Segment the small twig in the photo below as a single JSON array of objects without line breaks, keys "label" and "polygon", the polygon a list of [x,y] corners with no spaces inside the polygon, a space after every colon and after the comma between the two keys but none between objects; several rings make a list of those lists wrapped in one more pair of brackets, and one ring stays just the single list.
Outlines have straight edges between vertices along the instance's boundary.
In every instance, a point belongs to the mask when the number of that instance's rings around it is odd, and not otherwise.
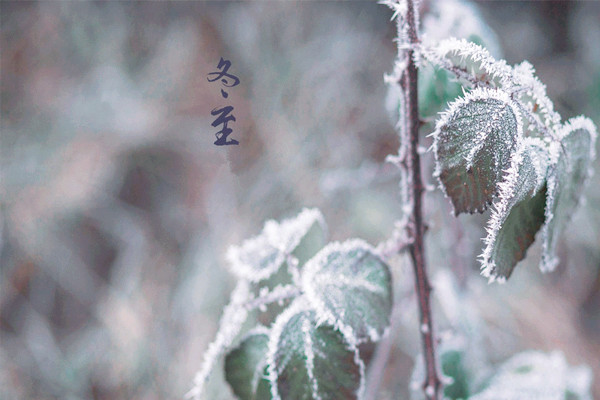
[{"label": "small twig", "polygon": [[408,249],[409,245],[413,243],[412,238],[408,237],[406,228],[407,220],[405,217],[403,220],[396,222],[394,231],[389,239],[381,243],[377,247],[377,252],[385,261],[396,255],[403,252]]},{"label": "small twig", "polygon": [[250,284],[243,280],[238,283],[231,296],[231,301],[225,308],[219,324],[219,328],[215,340],[208,347],[205,353],[203,363],[201,368],[194,378],[194,388],[187,393],[185,397],[200,400],[206,384],[217,361],[223,352],[227,350],[240,331],[243,324],[246,320],[248,313],[244,305],[250,299]]},{"label": "small twig", "polygon": [[238,283],[231,296],[231,301],[224,311],[219,324],[219,329],[216,338],[209,346],[205,353],[203,365],[195,378],[195,385],[193,389],[187,393],[185,397],[199,400],[203,393],[205,386],[218,359],[229,348],[240,331],[243,324],[247,318],[248,312],[266,305],[276,302],[295,297],[301,294],[301,290],[293,285],[277,286],[273,290],[261,292],[258,297],[252,297],[250,293],[250,283],[244,280]]},{"label": "small twig", "polygon": [[244,308],[249,311],[265,306],[269,304],[286,300],[297,296],[301,294],[301,290],[297,286],[293,285],[279,285],[270,291],[266,291],[262,293],[260,293],[258,297],[252,299],[244,304]]}]

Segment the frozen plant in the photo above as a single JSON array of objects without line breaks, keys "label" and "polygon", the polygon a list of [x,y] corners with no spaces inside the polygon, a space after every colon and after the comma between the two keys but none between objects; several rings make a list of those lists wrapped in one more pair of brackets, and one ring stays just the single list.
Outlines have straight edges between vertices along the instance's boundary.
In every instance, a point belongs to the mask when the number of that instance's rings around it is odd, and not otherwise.
[{"label": "frozen plant", "polygon": [[[217,337],[206,352],[203,366],[197,375],[194,389],[189,393],[189,397],[200,398],[211,371],[222,354],[227,351],[225,358],[225,376],[233,391],[241,399],[296,399],[361,398],[364,389],[365,364],[358,351],[361,344],[378,342],[388,326],[392,303],[391,277],[389,268],[376,249],[361,240],[356,239],[328,244],[323,247],[326,227],[321,213],[315,209],[305,209],[297,217],[280,222],[268,221],[261,234],[231,248],[228,254],[230,267],[240,280],[229,305],[225,308]],[[279,307],[270,327],[258,326],[248,332],[235,349],[230,348],[251,311],[257,309],[267,313],[273,304]]]},{"label": "frozen plant", "polygon": [[[595,155],[596,127],[583,115],[563,123],[531,65],[525,61],[513,67],[491,55],[483,46],[465,39],[449,38],[438,42],[433,34],[421,41],[417,0],[385,1],[393,10],[398,30],[398,56],[392,74],[385,77],[396,95],[399,122],[397,126],[401,144],[397,155],[387,157],[400,169],[403,218],[389,240],[375,248],[358,239],[324,245],[326,226],[320,211],[305,209],[297,217],[280,222],[268,221],[261,234],[229,249],[228,261],[239,282],[224,312],[216,339],[206,351],[204,362],[189,397],[201,399],[207,380],[218,361],[224,356],[225,378],[236,396],[242,400],[299,399],[362,399],[365,395],[365,361],[360,346],[378,342],[388,330],[393,303],[391,275],[385,259],[402,251],[410,254],[418,299],[423,358],[420,369],[420,392],[429,400],[440,400],[445,393],[442,383],[448,382],[440,373],[430,301],[430,287],[424,254],[423,184],[420,163],[419,130],[423,122],[419,111],[419,80],[444,80],[441,90],[457,98],[446,104],[434,127],[432,150],[435,156],[435,175],[457,214],[483,212],[492,206],[481,258],[481,273],[491,281],[505,282],[541,230],[543,252],[539,268],[548,272],[557,266],[556,241],[579,202]],[[584,399],[591,379],[586,369],[571,373],[560,354],[524,353],[507,362],[474,399],[517,399],[527,389],[529,398],[564,398],[566,391]],[[460,31],[465,37],[476,18],[451,17],[438,5],[438,15],[445,18],[443,26]],[[259,324],[239,340],[244,325],[255,310],[261,310],[264,326]],[[469,7],[461,3],[460,12],[469,12]]]}]

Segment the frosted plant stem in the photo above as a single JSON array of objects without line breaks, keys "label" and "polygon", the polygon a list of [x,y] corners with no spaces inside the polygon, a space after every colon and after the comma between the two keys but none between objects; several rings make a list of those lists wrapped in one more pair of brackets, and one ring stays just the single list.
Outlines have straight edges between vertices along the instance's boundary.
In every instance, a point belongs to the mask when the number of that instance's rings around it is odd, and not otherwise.
[{"label": "frosted plant stem", "polygon": [[203,364],[200,370],[196,375],[194,382],[195,386],[191,391],[186,394],[186,398],[191,398],[195,400],[200,400],[203,394],[204,389],[212,371],[219,358],[223,353],[231,344],[239,332],[248,315],[248,311],[244,305],[250,297],[250,284],[244,280],[240,280],[232,293],[230,302],[225,308],[223,312],[215,340],[210,344],[204,356]]},{"label": "frosted plant stem", "polygon": [[442,386],[438,373],[430,300],[431,287],[427,275],[423,244],[424,227],[422,215],[422,197],[424,190],[421,174],[418,138],[420,122],[419,118],[417,85],[418,81],[417,69],[414,60],[414,46],[419,44],[417,32],[418,11],[414,0],[407,0],[405,18],[397,18],[398,36],[409,42],[399,46],[399,59],[404,61],[406,67],[399,76],[399,82],[402,92],[399,133],[400,137],[399,164],[404,179],[403,207],[407,216],[407,234],[410,240],[408,248],[413,266],[415,278],[415,285],[418,298],[420,321],[420,328],[426,372],[426,376],[422,386],[426,399],[431,400],[441,400]]},{"label": "frosted plant stem", "polygon": [[210,344],[205,354],[204,362],[202,367],[195,378],[195,386],[186,396],[186,398],[200,399],[203,393],[205,385],[218,359],[223,352],[227,350],[239,332],[243,323],[246,319],[248,312],[266,305],[295,297],[301,294],[301,290],[293,285],[280,285],[269,291],[262,293],[257,297],[253,298],[249,292],[250,286],[247,281],[241,280],[233,291],[230,304],[225,309],[221,319],[218,333],[214,342]]},{"label": "frosted plant stem", "polygon": [[250,311],[275,302],[281,302],[288,299],[296,297],[301,294],[301,290],[297,287],[293,285],[279,285],[272,290],[266,292],[258,297],[252,299],[246,302],[244,306],[246,310]]}]

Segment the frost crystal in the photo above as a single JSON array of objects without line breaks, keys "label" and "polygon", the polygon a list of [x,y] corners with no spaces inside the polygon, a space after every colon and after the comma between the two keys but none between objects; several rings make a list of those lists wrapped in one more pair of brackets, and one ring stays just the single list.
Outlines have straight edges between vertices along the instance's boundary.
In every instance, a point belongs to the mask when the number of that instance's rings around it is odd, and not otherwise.
[{"label": "frost crystal", "polygon": [[[356,399],[361,398],[364,382],[364,364],[360,358],[356,346],[347,342],[342,334],[332,326],[318,323],[314,312],[304,298],[298,298],[278,317],[272,327],[267,353],[268,375],[271,385],[271,393],[274,400],[290,398],[309,398],[314,399],[329,398],[333,392],[341,398]],[[331,368],[336,368],[336,374],[331,376]]]},{"label": "frost crystal", "polygon": [[314,209],[304,209],[297,217],[285,220],[280,223],[273,220],[267,221],[261,234],[244,242],[239,246],[231,246],[228,251],[227,256],[231,269],[238,277],[254,282],[258,282],[269,277],[277,271],[286,260],[287,256],[298,246],[303,238],[314,224],[319,224],[323,230],[327,229],[321,211]]},{"label": "frost crystal", "polygon": [[[418,33],[419,27],[419,14],[418,10],[419,6],[419,1],[417,0],[409,2],[406,0],[382,0],[380,3],[388,6],[394,12],[391,18],[392,20],[397,19],[397,37],[399,50],[403,49],[403,46],[409,43],[408,30],[408,25],[406,22],[410,11],[415,20],[415,27]],[[413,9],[409,11],[409,7],[413,7]],[[401,54],[402,50],[397,53]]]},{"label": "frost crystal", "polygon": [[434,174],[438,177],[444,192],[452,201],[456,214],[463,212],[483,212],[496,194],[496,184],[501,181],[503,172],[510,164],[511,158],[521,139],[522,131],[519,122],[520,114],[514,103],[506,93],[500,90],[478,88],[450,104],[447,110],[438,121],[433,135],[434,141],[432,148],[435,154],[436,166]]},{"label": "frost crystal", "polygon": [[350,342],[358,342],[366,340],[377,342],[388,325],[392,306],[391,277],[388,267],[376,254],[374,249],[362,240],[353,239],[342,243],[330,243],[306,264],[302,278],[302,286],[310,304],[317,312],[317,316],[338,328]]},{"label": "frost crystal", "polygon": [[556,163],[551,166],[547,182],[547,192],[545,216],[545,222],[542,230],[543,238],[543,249],[540,269],[545,272],[554,270],[559,261],[555,253],[555,248],[558,236],[565,227],[570,218],[580,201],[585,182],[591,173],[591,166],[595,156],[595,144],[597,135],[596,128],[592,121],[581,116],[572,119],[563,125],[559,132],[560,145]]},{"label": "frost crystal", "polygon": [[517,87],[516,94],[520,104],[524,105],[527,111],[527,114],[531,117],[534,128],[541,129],[543,133],[546,129],[550,129],[549,134],[554,137],[554,128],[560,124],[560,115],[554,111],[554,107],[552,102],[548,97],[546,93],[546,87],[535,75],[535,71],[532,65],[528,61],[524,61],[513,68],[513,77],[514,85]]},{"label": "frost crystal", "polygon": [[244,336],[239,345],[228,353],[225,358],[225,377],[236,396],[241,399],[261,399],[270,398],[270,384],[266,377],[266,355],[269,331],[265,326],[257,326]]},{"label": "frost crystal", "polygon": [[486,246],[481,256],[482,270],[483,275],[490,278],[490,282],[496,280],[502,281],[510,276],[516,263],[524,258],[526,250],[533,241],[535,233],[539,230],[543,221],[544,197],[543,193],[533,196],[542,188],[549,162],[549,154],[543,141],[535,138],[526,138],[521,147],[512,159],[510,168],[506,171],[504,180],[499,184],[499,196],[488,222],[487,235],[484,241]]},{"label": "frost crystal", "polygon": [[426,61],[450,71],[455,74],[458,78],[471,85],[482,87],[507,87],[511,85],[513,75],[511,67],[503,60],[498,61],[490,55],[488,51],[482,47],[476,44],[463,39],[450,38],[440,42],[437,46],[431,47],[422,47],[416,56],[419,63]]},{"label": "frost crystal", "polygon": [[266,307],[266,305],[276,302],[282,304],[284,300],[298,296],[300,294],[300,290],[294,285],[278,285],[271,290],[265,287],[261,288],[259,297],[253,299],[249,299],[244,305],[247,310],[251,310],[257,308]]},{"label": "frost crystal", "polygon": [[521,122],[525,125],[525,131],[540,136],[556,137],[555,130],[560,123],[560,115],[554,111],[553,104],[546,94],[546,86],[534,75],[535,71],[532,65],[526,61],[514,67],[509,66],[504,60],[495,60],[486,49],[476,44],[463,39],[449,38],[432,47],[422,47],[416,56],[420,65],[426,61],[452,72],[462,83],[471,87],[498,88],[511,95],[516,105],[522,112],[524,117]]},{"label": "frost crystal", "polygon": [[250,295],[249,284],[245,281],[240,281],[232,293],[230,302],[225,308],[219,325],[219,329],[215,339],[209,346],[204,355],[204,360],[201,368],[194,378],[195,387],[185,396],[200,400],[204,387],[218,359],[231,344],[240,331],[241,328],[247,317],[247,310],[243,307],[243,303],[249,299]]}]

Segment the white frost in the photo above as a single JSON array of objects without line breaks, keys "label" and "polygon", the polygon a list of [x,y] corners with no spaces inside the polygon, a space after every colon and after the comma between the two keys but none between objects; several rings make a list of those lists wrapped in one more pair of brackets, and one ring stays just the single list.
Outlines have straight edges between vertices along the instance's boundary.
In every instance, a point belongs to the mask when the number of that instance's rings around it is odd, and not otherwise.
[{"label": "white frost", "polygon": [[277,382],[280,372],[276,363],[276,356],[281,336],[286,325],[292,317],[298,313],[308,310],[307,304],[304,298],[301,297],[297,299],[277,317],[271,328],[271,332],[269,338],[267,354],[268,376],[270,383],[273,400],[281,400],[281,398],[278,391]]},{"label": "white frost", "polygon": [[[549,272],[554,270],[560,261],[553,250],[554,245],[549,238],[551,225],[556,217],[553,212],[556,200],[556,192],[563,189],[559,187],[558,177],[556,173],[550,173],[547,179],[547,195],[545,213],[545,221],[542,230],[542,236],[543,240],[542,249],[542,259],[540,265],[541,272]],[[558,139],[562,141],[565,138],[572,132],[581,129],[589,133],[591,140],[591,144],[589,150],[589,156],[590,162],[586,181],[593,174],[592,167],[596,155],[595,148],[597,137],[597,132],[596,127],[590,119],[583,116],[578,116],[567,121],[558,131]],[[563,150],[560,143],[554,143],[552,155],[552,167],[556,166]]]},{"label": "white frost", "polygon": [[[274,400],[282,400],[278,391],[277,382],[282,366],[278,366],[276,362],[277,354],[282,335],[286,326],[295,315],[302,313],[314,312],[304,296],[298,298],[285,310],[276,319],[271,329],[268,346],[267,357],[268,378],[271,384],[271,393]],[[318,377],[314,376],[314,364],[316,356],[327,357],[323,354],[316,354],[312,337],[313,331],[321,324],[317,320],[315,326],[306,316],[302,321],[303,351],[306,359],[306,366],[314,399],[321,399],[318,390]],[[346,348],[354,354],[354,361],[359,366],[360,378],[359,388],[357,394],[358,398],[361,399],[365,384],[365,366],[359,355],[358,349],[355,342],[349,342],[344,332],[341,332],[346,342]],[[339,328],[334,325],[334,329]]]},{"label": "white frost", "polygon": [[322,400],[319,394],[318,383],[316,378],[314,375],[314,361],[315,355],[313,350],[313,346],[311,334],[311,323],[306,317],[302,322],[302,330],[304,342],[304,351],[306,358],[306,367],[309,380],[311,383],[311,387],[314,400]]},{"label": "white frost", "polygon": [[[460,78],[477,85],[480,79],[487,78],[487,80],[495,82],[502,87],[507,87],[511,85],[513,75],[511,67],[503,60],[497,60],[483,47],[463,39],[449,38],[440,42],[437,46],[429,47],[421,47],[416,56],[420,63],[426,61],[455,73]],[[470,64],[465,64],[466,60],[477,63],[481,71],[475,71],[467,68]]]},{"label": "white frost", "polygon": [[422,46],[416,55],[419,64],[426,62],[448,70],[465,83],[473,87],[499,88],[510,94],[517,106],[521,110],[524,118],[522,122],[527,126],[528,131],[534,128],[544,135],[556,139],[555,129],[560,125],[560,115],[554,111],[553,102],[547,97],[545,85],[535,76],[535,71],[532,65],[526,61],[512,67],[503,60],[497,60],[484,48],[476,44],[463,39],[450,38],[440,42],[437,46]]},{"label": "white frost", "polygon": [[204,360],[202,366],[194,379],[194,388],[185,397],[198,400],[201,398],[204,388],[217,361],[224,351],[230,346],[240,330],[247,317],[247,310],[243,307],[243,303],[246,302],[250,295],[249,284],[245,281],[240,281],[232,293],[230,302],[225,308],[223,312],[215,340],[209,345],[204,355]]},{"label": "white frost", "polygon": [[[546,145],[541,139],[528,137],[518,144],[518,148],[511,160],[510,166],[505,172],[503,181],[498,184],[499,192],[499,196],[492,209],[491,215],[486,227],[487,235],[484,239],[485,247],[480,257],[482,275],[489,278],[490,283],[496,281],[500,283],[504,282],[506,278],[495,275],[496,267],[495,262],[492,258],[492,254],[496,241],[497,236],[504,223],[508,217],[511,210],[521,199],[517,197],[518,195],[517,190],[520,180],[531,178],[519,176],[519,171],[523,162],[530,160],[535,171],[535,181],[521,183],[532,189],[533,193],[537,192],[543,184],[548,166],[549,162],[549,156]],[[527,158],[523,157],[527,154]]]},{"label": "white frost", "polygon": [[[317,314],[318,319],[336,327],[352,345],[356,345],[366,338],[359,338],[352,328],[341,321],[340,315],[344,316],[344,304],[334,305],[337,315],[325,303],[323,299],[325,288],[330,287],[359,288],[363,290],[385,296],[386,292],[380,287],[370,282],[363,276],[350,277],[341,274],[337,271],[326,272],[322,270],[328,265],[333,254],[345,254],[352,251],[361,251],[365,254],[370,254],[374,257],[378,257],[375,249],[363,240],[357,239],[353,239],[343,242],[332,242],[324,248],[305,265],[302,277],[302,288],[308,301]],[[375,343],[382,337],[376,328],[366,326],[368,338]]]},{"label": "white frost", "polygon": [[273,220],[267,221],[260,235],[246,240],[239,246],[231,246],[226,255],[232,272],[242,279],[246,279],[252,282],[257,282],[267,278],[277,271],[289,255],[300,243],[303,238],[314,224],[319,224],[325,232],[326,226],[322,213],[317,209],[304,209],[296,217],[284,220],[280,223]]},{"label": "white frost", "polygon": [[[434,175],[438,177],[441,173],[441,164],[438,155],[438,145],[442,128],[448,125],[452,119],[461,109],[474,101],[493,99],[508,105],[518,121],[520,120],[520,113],[515,104],[507,93],[498,89],[477,88],[449,104],[447,110],[442,113],[436,124],[436,128],[431,135],[434,139],[432,149],[434,151],[436,162]],[[482,130],[480,132],[480,136],[470,152],[466,160],[467,165],[471,165],[475,156],[480,149],[490,133],[490,129]],[[521,124],[517,123],[517,143],[522,136],[522,128]],[[445,195],[448,195],[440,180],[440,184]]]}]

